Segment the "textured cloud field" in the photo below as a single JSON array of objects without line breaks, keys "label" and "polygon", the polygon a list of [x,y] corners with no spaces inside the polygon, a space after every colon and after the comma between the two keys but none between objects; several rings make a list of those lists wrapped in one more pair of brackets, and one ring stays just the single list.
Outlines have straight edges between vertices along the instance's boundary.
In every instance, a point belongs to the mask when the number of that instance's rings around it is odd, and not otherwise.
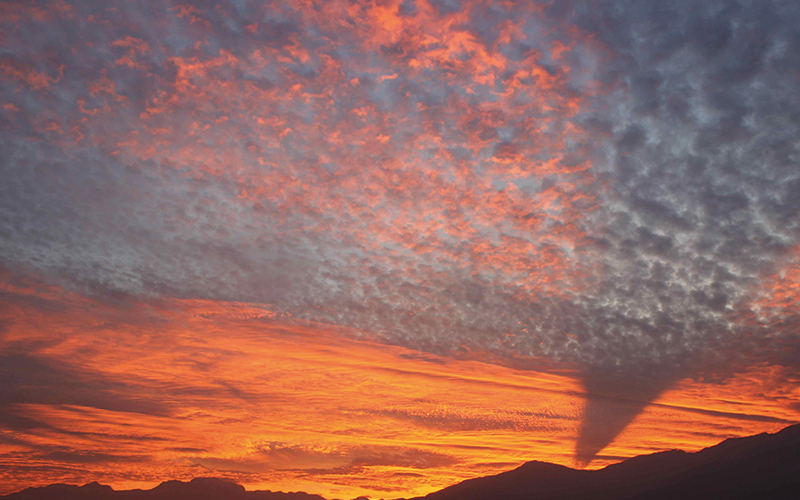
[{"label": "textured cloud field", "polygon": [[[517,396],[487,392],[472,402],[431,381],[418,384],[414,397],[458,407],[465,428],[490,424],[493,412],[512,412],[497,420],[512,441],[499,463],[538,459],[599,465],[621,456],[726,436],[721,428],[701,438],[686,437],[687,426],[714,416],[687,410],[653,437],[634,430],[662,407],[648,403],[699,395],[680,407],[706,409],[699,394],[744,391],[713,412],[751,416],[747,429],[730,426],[737,435],[798,420],[797,383],[800,366],[800,96],[800,8],[793,2],[489,2],[485,1],[61,2],[10,1],[0,4],[0,258],[6,273],[3,308],[17,311],[18,280],[33,280],[57,294],[40,303],[26,295],[25,307],[46,308],[48,320],[34,326],[8,312],[0,324],[4,364],[21,382],[2,393],[3,437],[16,447],[21,426],[40,411],[54,427],[59,419],[118,419],[93,410],[153,413],[152,428],[181,429],[179,407],[210,413],[226,396],[253,404],[252,415],[269,409],[255,379],[272,376],[257,356],[275,366],[321,355],[318,377],[356,376],[346,345],[375,358],[368,371],[405,363],[413,369],[489,379],[526,376],[557,380],[558,430],[511,404]],[[309,418],[272,416],[296,437],[275,437],[290,448],[263,448],[261,458],[243,458],[224,447],[197,453],[194,464],[217,470],[284,470],[293,459],[323,469],[376,461],[437,464],[428,485],[441,485],[476,473],[478,460],[415,445],[376,444],[353,453],[301,426]],[[174,393],[167,411],[155,384],[119,386],[137,371],[120,360],[165,357],[152,379],[172,384],[210,369],[192,355],[202,342],[246,353],[255,365],[246,373],[212,371],[217,387],[207,401],[191,390]],[[435,409],[408,410],[389,400],[381,412],[346,406],[346,412],[424,423],[438,418]],[[198,313],[164,311],[207,308],[226,318],[261,308],[277,316],[224,329],[222,319],[190,322]],[[317,397],[280,376],[281,399],[297,387],[291,409],[318,416]],[[413,384],[398,371],[380,372],[382,384]],[[116,464],[97,450],[93,464]],[[350,399],[344,385],[327,397]],[[105,315],[127,318],[105,327]],[[110,408],[112,392],[123,399]],[[65,355],[81,345],[82,356]]]}]

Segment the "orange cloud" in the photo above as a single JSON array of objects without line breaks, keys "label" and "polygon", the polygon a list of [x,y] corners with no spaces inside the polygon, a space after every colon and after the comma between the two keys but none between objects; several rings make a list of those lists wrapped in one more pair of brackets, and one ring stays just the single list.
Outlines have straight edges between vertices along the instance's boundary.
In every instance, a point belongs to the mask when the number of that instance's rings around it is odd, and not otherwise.
[{"label": "orange cloud", "polygon": [[[520,370],[480,361],[480,352],[461,359],[446,358],[357,339],[359,333],[325,325],[292,321],[258,305],[200,300],[136,301],[110,306],[34,280],[6,275],[2,285],[5,301],[1,353],[23,379],[12,379],[11,396],[4,395],[0,463],[5,493],[42,482],[99,480],[119,488],[148,486],[165,479],[210,475],[228,477],[252,487],[318,492],[330,496],[406,496],[426,493],[467,478],[499,472],[531,459],[573,465],[572,453],[584,402],[580,383],[565,366],[559,375]],[[675,447],[697,449],[729,436],[776,430],[796,417],[800,393],[771,367],[763,366],[718,386],[684,381],[646,410],[592,466],[599,467],[627,456]]]}]

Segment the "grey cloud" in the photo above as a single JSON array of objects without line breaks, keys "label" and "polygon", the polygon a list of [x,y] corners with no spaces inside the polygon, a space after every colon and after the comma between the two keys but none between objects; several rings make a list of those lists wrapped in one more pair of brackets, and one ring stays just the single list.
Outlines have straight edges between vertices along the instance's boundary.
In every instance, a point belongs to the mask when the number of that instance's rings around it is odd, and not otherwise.
[{"label": "grey cloud", "polygon": [[258,473],[280,470],[304,470],[309,474],[317,475],[324,474],[359,474],[364,467],[387,466],[421,469],[451,465],[458,462],[455,457],[435,452],[420,449],[384,446],[363,446],[338,450],[319,451],[299,446],[286,446],[280,443],[263,443],[255,453],[243,459],[224,459],[212,457],[196,457],[192,459],[195,463],[214,469],[232,471]]},{"label": "grey cloud", "polygon": [[85,464],[112,463],[132,463],[145,461],[149,457],[133,456],[125,456],[102,453],[74,451],[53,451],[41,455],[38,459],[46,460],[63,463]]},{"label": "grey cloud", "polygon": [[0,358],[0,373],[4,382],[0,387],[0,406],[3,410],[3,415],[8,417],[8,422],[3,418],[2,423],[14,426],[33,426],[37,425],[35,416],[20,413],[14,406],[24,404],[41,404],[56,405],[69,404],[117,411],[142,413],[153,415],[167,415],[166,408],[153,400],[131,398],[123,389],[127,387],[125,384],[111,381],[92,373],[81,373],[74,367],[49,359],[17,353],[5,352]]},{"label": "grey cloud", "polygon": [[523,411],[486,415],[471,416],[460,412],[449,412],[445,411],[431,412],[419,412],[399,408],[376,411],[366,410],[359,410],[369,414],[376,414],[402,420],[409,421],[421,426],[449,431],[475,431],[498,430],[511,430],[521,432],[540,432],[544,430],[551,431],[562,428],[566,421],[577,419],[576,415],[566,414],[562,415],[551,412],[539,412]]},{"label": "grey cloud", "polygon": [[[581,326],[590,345],[598,346],[586,378],[587,392],[610,392],[619,397],[640,393],[642,402],[650,401],[675,378],[723,368],[728,374],[758,360],[784,364],[782,349],[799,341],[789,324],[769,324],[771,342],[754,341],[766,331],[731,320],[732,308],[743,307],[760,278],[772,270],[782,254],[800,243],[796,211],[787,197],[787,184],[797,182],[798,144],[800,101],[787,83],[799,73],[785,64],[789,46],[796,45],[799,11],[788,2],[633,2],[576,10],[576,22],[599,37],[615,55],[598,76],[620,88],[602,103],[604,108],[586,118],[587,124],[611,124],[613,148],[598,149],[597,166],[608,177],[612,210],[602,206],[597,218],[607,249],[600,258],[606,271],[603,304],[587,297],[581,300],[594,311]],[[597,408],[589,401],[578,453],[590,456],[601,448],[640,410],[634,404],[627,412]],[[644,366],[656,371],[642,378],[637,387],[618,387],[641,366],[635,359],[649,359]],[[597,383],[597,369],[609,380]],[[593,432],[607,433],[601,440]],[[726,362],[711,362],[719,356]]]}]

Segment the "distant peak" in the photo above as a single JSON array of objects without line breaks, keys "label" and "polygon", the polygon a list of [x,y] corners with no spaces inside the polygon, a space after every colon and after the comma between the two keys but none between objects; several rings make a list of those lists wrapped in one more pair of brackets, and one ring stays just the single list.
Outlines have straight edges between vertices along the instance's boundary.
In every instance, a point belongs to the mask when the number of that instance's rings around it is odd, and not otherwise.
[{"label": "distant peak", "polygon": [[108,485],[104,485],[96,481],[91,482],[81,486],[81,489],[94,491],[98,490],[109,491],[113,491],[112,487]]},{"label": "distant peak", "polygon": [[154,490],[170,490],[178,488],[201,488],[205,491],[222,492],[232,492],[241,493],[245,492],[245,488],[242,486],[233,482],[218,478],[208,477],[193,478],[190,482],[185,482],[178,480],[172,480],[163,482]]}]

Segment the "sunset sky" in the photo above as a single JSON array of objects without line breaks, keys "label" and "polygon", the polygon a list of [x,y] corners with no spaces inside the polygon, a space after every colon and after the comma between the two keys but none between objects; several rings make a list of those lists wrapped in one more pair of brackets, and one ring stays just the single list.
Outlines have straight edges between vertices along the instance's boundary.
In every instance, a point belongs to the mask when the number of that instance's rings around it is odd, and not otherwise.
[{"label": "sunset sky", "polygon": [[275,1],[8,1],[0,2],[0,494],[56,482],[149,488],[164,480],[211,476],[229,478],[251,489],[300,490],[336,498],[419,496],[465,479],[506,471],[532,459],[594,469],[640,454],[670,449],[698,450],[726,438],[775,431],[800,420],[800,7],[796,1],[526,1],[384,0]]}]

